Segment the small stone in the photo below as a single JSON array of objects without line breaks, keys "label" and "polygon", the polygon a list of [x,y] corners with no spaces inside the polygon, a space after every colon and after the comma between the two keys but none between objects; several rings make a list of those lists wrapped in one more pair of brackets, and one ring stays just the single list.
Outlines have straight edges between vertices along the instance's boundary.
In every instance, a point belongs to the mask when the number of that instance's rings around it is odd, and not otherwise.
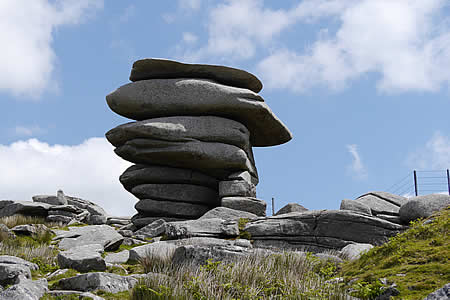
[{"label": "small stone", "polygon": [[84,292],[88,291],[90,292],[100,290],[110,293],[116,293],[129,290],[139,281],[131,276],[122,276],[115,274],[111,273],[97,272],[92,273],[87,273],[78,275],[73,277],[61,279],[58,284],[59,288],[70,290],[75,290]]},{"label": "small stone", "polygon": [[160,219],[155,221],[136,231],[135,234],[137,236],[142,236],[145,238],[151,238],[162,235],[166,232],[166,222],[162,219]]},{"label": "small stone", "polygon": [[353,244],[348,244],[348,245],[341,249],[341,253],[346,256],[349,260],[354,260],[359,259],[362,254],[373,248],[373,245],[369,244],[359,243],[351,243]]},{"label": "small stone", "polygon": [[247,219],[254,219],[258,218],[258,216],[252,213],[244,211],[238,210],[233,209],[225,207],[217,207],[215,208],[210,210],[198,219],[206,219],[217,218],[225,220],[238,220],[242,218]]}]

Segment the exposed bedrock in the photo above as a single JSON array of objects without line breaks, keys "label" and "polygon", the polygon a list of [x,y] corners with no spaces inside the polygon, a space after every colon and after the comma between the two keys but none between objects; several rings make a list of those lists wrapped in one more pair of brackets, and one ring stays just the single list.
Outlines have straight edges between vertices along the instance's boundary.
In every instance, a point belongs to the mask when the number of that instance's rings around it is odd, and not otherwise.
[{"label": "exposed bedrock", "polygon": [[360,243],[379,244],[386,241],[386,239],[401,232],[406,227],[364,214],[359,213],[346,210],[315,210],[317,211],[295,212],[269,217],[262,220],[251,221],[244,229],[250,234],[255,243],[259,247],[281,247],[297,249],[309,248],[314,251],[329,249],[340,249],[351,243]]},{"label": "exposed bedrock", "polygon": [[250,141],[253,146],[272,146],[287,142],[293,137],[284,124],[279,120],[267,105],[261,96],[250,90],[219,84],[209,80],[178,78],[180,79],[155,79],[138,81],[124,85],[108,95],[106,99],[109,106],[114,112],[125,117],[136,120],[144,120],[153,118],[173,116],[218,116],[237,121],[245,125],[250,133]]},{"label": "exposed bedrock", "polygon": [[194,219],[198,218],[214,207],[205,205],[182,202],[169,201],[149,199],[142,199],[136,203],[135,208],[140,214],[149,217],[158,217],[156,216],[165,217],[179,218],[190,219]]},{"label": "exposed bedrock", "polygon": [[177,116],[173,117],[155,118],[136,122],[132,122],[117,126],[106,133],[106,137],[110,143],[117,147],[123,145],[127,140],[138,138],[143,138],[158,139],[170,141],[189,141],[193,139],[205,142],[219,142],[234,145],[245,150],[250,147],[249,140],[249,132],[245,126],[238,122],[224,118],[212,116],[201,116],[197,117],[191,116]]},{"label": "exposed bedrock", "polygon": [[172,201],[178,201],[211,206],[217,206],[220,204],[217,190],[206,187],[186,184],[144,184],[136,186],[132,189],[132,193],[139,199],[150,199]]},{"label": "exposed bedrock", "polygon": [[137,61],[133,64],[130,76],[130,81],[135,81],[159,78],[200,78],[211,79],[222,84],[249,89],[255,92],[259,92],[262,88],[262,84],[256,76],[243,70],[224,66],[199,64],[188,64],[170,60],[162,59],[153,59],[142,59]]},{"label": "exposed bedrock", "polygon": [[236,171],[241,170],[248,171],[253,177],[258,177],[256,168],[245,151],[235,146],[227,144],[212,142],[201,142],[197,141],[179,142],[167,141],[152,139],[133,139],[128,141],[123,145],[115,149],[116,154],[128,161],[139,164],[159,164],[176,167],[193,169],[217,178],[223,178]]},{"label": "exposed bedrock", "polygon": [[164,166],[154,165],[141,165],[134,165],[128,168],[120,177],[120,181],[124,187],[126,189],[130,192],[136,186],[144,184],[156,183],[168,183],[187,184],[203,186],[218,190],[218,180],[215,178],[194,170]]}]

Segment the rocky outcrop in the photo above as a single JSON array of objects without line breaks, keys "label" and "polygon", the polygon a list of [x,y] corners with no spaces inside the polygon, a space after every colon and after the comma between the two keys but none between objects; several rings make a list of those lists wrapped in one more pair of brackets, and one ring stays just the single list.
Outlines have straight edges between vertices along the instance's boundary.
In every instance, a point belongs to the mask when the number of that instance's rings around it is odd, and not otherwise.
[{"label": "rocky outcrop", "polygon": [[180,239],[190,237],[213,237],[230,238],[235,237],[239,235],[238,223],[234,220],[225,220],[217,218],[212,218],[208,219],[203,219],[193,220],[178,222],[168,222],[166,225],[166,229],[165,233],[169,239]]},{"label": "rocky outcrop", "polygon": [[67,224],[75,222],[83,222],[91,224],[105,224],[107,217],[107,213],[99,206],[93,202],[70,196],[64,195],[63,191],[58,190],[56,196],[48,195],[38,195],[32,197],[33,201],[22,201],[0,200],[0,217],[12,216],[18,214],[29,216],[37,216],[46,217],[47,221],[51,222]]},{"label": "rocky outcrop", "polygon": [[270,146],[285,143],[291,139],[291,133],[265,103],[263,98],[256,93],[262,86],[256,77],[244,71],[226,67],[218,66],[184,64],[167,60],[148,59],[135,62],[130,79],[134,81],[119,88],[106,97],[109,107],[118,114],[138,121],[119,125],[106,133],[107,140],[116,147],[115,153],[125,159],[136,164],[125,171],[119,179],[125,188],[139,199],[135,206],[139,216],[132,219],[134,225],[140,228],[160,218],[196,219],[215,207],[223,206],[254,213],[260,216],[265,215],[265,202],[256,199],[256,186],[258,182],[258,175],[252,150],[252,146]]},{"label": "rocky outcrop", "polygon": [[351,243],[359,243],[380,244],[386,241],[388,237],[394,236],[406,228],[405,227],[371,216],[346,210],[321,210],[319,211],[295,212],[249,222],[244,229],[249,233],[256,247],[270,247],[288,249],[308,249],[314,251],[322,251],[326,249],[340,249]]},{"label": "rocky outcrop", "polygon": [[308,209],[297,203],[289,203],[286,205],[274,214],[275,215],[279,215],[294,212],[301,212],[308,211]]},{"label": "rocky outcrop", "polygon": [[447,283],[446,285],[432,293],[431,293],[423,300],[446,300],[450,298],[450,283]]},{"label": "rocky outcrop", "polygon": [[408,202],[401,206],[399,214],[400,220],[403,224],[409,224],[409,222],[415,220],[419,218],[426,218],[430,216],[434,213],[450,205],[450,196],[441,194],[432,194],[410,198]]},{"label": "rocky outcrop", "polygon": [[354,200],[347,200],[349,199],[342,200],[340,207],[341,210],[349,210],[366,214],[372,215],[395,223],[400,224],[399,215],[399,211],[401,206],[408,202],[407,198],[397,195],[385,192],[373,191],[360,196]]}]

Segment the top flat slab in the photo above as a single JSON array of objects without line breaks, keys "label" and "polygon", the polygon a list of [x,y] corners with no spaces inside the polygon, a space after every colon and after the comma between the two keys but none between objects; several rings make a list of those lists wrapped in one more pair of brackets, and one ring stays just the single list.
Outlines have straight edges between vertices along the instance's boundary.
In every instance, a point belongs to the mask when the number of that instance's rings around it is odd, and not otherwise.
[{"label": "top flat slab", "polygon": [[164,79],[187,78],[195,78],[210,79],[222,84],[237,87],[248,89],[257,93],[262,89],[262,83],[256,76],[246,71],[239,69],[224,66],[200,64],[193,64],[181,63],[176,61],[161,59],[151,59],[144,59],[134,62],[129,79],[134,82],[137,81],[151,79]]}]

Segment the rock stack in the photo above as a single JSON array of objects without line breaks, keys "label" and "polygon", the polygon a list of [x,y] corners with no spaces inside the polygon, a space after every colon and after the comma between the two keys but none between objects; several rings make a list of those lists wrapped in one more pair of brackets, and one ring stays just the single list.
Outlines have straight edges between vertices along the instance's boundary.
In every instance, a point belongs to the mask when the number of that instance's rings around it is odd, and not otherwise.
[{"label": "rock stack", "polygon": [[121,175],[120,180],[125,188],[139,199],[135,207],[138,212],[133,218],[133,223],[140,227],[162,217],[168,221],[198,218],[214,207],[222,206],[250,212],[265,216],[265,202],[257,199],[255,187],[258,183],[258,175],[252,150],[253,146],[261,147],[277,145],[289,141],[292,137],[288,129],[273,113],[258,93],[263,86],[255,76],[245,71],[222,66],[187,64],[162,59],[145,59],[134,62],[130,78],[133,82],[120,87],[106,97],[109,107],[118,114],[137,121],[120,125],[106,133],[107,140],[116,147],[115,153],[124,159],[136,163]]}]

